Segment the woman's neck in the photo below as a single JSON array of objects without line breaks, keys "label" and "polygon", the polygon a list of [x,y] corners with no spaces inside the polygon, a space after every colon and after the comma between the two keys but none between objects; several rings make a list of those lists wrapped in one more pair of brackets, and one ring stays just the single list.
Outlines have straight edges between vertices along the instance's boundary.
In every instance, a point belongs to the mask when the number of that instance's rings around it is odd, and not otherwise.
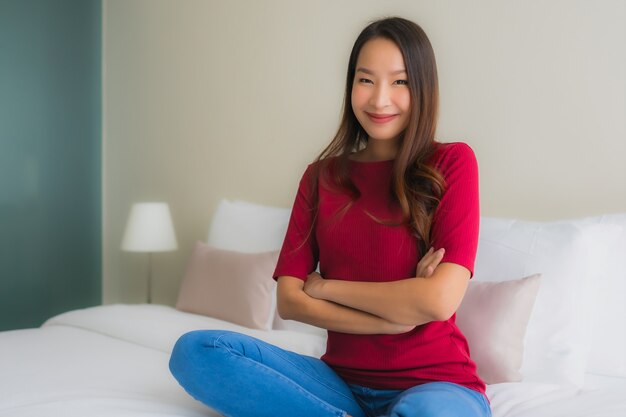
[{"label": "woman's neck", "polygon": [[378,140],[369,138],[365,148],[353,154],[351,159],[364,162],[382,161],[395,159],[398,149],[398,140]]}]

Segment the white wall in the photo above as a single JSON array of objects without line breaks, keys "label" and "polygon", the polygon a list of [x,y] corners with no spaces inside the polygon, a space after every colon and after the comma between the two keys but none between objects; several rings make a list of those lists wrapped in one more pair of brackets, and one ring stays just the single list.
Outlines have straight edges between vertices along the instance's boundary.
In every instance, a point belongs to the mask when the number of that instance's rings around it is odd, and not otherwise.
[{"label": "white wall", "polygon": [[444,141],[464,140],[474,148],[480,164],[482,215],[544,220],[626,211],[626,2],[619,0],[444,1],[436,0],[378,1],[196,0],[104,0],[104,188],[104,302],[143,302],[147,256],[121,252],[119,248],[130,205],[134,202],[154,200],[170,202],[180,246],[179,251],[154,255],[154,302],[174,304],[178,285],[195,240],[205,240],[210,219],[219,198],[240,198],[271,205],[290,206],[302,170],[328,142],[338,125],[348,55],[355,37],[370,20],[387,15],[400,15],[420,23],[432,41],[438,61],[442,102],[438,139]]}]

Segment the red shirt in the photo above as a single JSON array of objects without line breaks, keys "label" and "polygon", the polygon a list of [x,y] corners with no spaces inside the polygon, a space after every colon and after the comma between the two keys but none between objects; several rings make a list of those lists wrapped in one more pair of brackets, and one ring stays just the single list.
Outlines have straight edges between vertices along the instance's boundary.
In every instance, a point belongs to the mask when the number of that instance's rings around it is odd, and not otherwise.
[{"label": "red shirt", "polygon": [[[391,281],[413,277],[420,257],[417,240],[411,233],[408,225],[388,226],[375,221],[368,213],[380,220],[399,219],[402,211],[390,194],[393,161],[365,162],[350,161],[349,175],[361,195],[343,215],[337,213],[350,199],[347,195],[331,191],[318,184],[319,211],[313,232],[303,244],[313,221],[310,197],[308,192],[310,165],[301,180],[284,242],[273,278],[291,276],[306,280],[308,274],[316,269],[318,262],[322,276],[337,279],[360,281]],[[455,324],[456,313],[448,320],[425,323],[406,333],[395,335],[357,335],[328,331],[327,351],[321,358],[347,382],[376,389],[406,389],[426,382],[445,381],[456,383],[485,394],[485,384],[477,375],[475,363],[470,359],[468,342]],[[431,230],[431,245],[436,249],[443,247],[446,251],[442,262],[452,262],[465,267],[473,274],[478,241],[479,221],[478,170],[476,158],[471,148],[465,143],[458,142],[440,145],[432,161],[445,178],[446,188],[434,215]]]}]

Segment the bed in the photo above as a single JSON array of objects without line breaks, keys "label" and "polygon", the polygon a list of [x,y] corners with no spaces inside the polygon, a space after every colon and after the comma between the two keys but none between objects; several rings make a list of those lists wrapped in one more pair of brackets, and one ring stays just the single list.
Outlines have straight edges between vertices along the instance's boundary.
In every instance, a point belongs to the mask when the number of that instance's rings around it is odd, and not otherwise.
[{"label": "bed", "polygon": [[[580,219],[545,222],[530,222],[512,219],[481,218],[481,233],[475,275],[457,317],[479,366],[479,372],[488,382],[487,392],[495,417],[554,417],[559,416],[626,417],[626,327],[622,322],[626,315],[626,270],[621,266],[626,252],[626,214],[611,214]],[[325,347],[325,333],[319,328],[280,319],[276,314],[273,280],[253,290],[256,299],[265,297],[263,302],[228,313],[222,305],[206,311],[207,304],[220,305],[233,283],[205,279],[213,267],[212,256],[225,260],[224,253],[235,254],[229,262],[259,266],[259,254],[267,253],[270,267],[288,219],[289,210],[223,200],[214,216],[207,242],[198,242],[187,268],[176,307],[160,305],[105,305],[67,312],[47,320],[40,328],[0,332],[0,416],[221,416],[188,396],[168,372],[170,350],[180,335],[196,329],[223,329],[241,332],[306,355],[321,357]],[[262,268],[258,271],[232,272],[246,277],[266,271]],[[187,295],[191,292],[204,303],[200,305]],[[217,293],[218,297],[209,303],[205,302]]]}]

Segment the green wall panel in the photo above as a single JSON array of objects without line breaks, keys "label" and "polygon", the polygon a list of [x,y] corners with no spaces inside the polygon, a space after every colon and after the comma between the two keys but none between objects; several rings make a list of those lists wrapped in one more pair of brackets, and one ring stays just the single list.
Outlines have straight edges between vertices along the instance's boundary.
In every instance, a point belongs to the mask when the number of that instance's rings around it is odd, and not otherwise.
[{"label": "green wall panel", "polygon": [[46,319],[63,311],[101,304],[101,4],[100,0],[0,0],[0,330],[39,326]]}]

